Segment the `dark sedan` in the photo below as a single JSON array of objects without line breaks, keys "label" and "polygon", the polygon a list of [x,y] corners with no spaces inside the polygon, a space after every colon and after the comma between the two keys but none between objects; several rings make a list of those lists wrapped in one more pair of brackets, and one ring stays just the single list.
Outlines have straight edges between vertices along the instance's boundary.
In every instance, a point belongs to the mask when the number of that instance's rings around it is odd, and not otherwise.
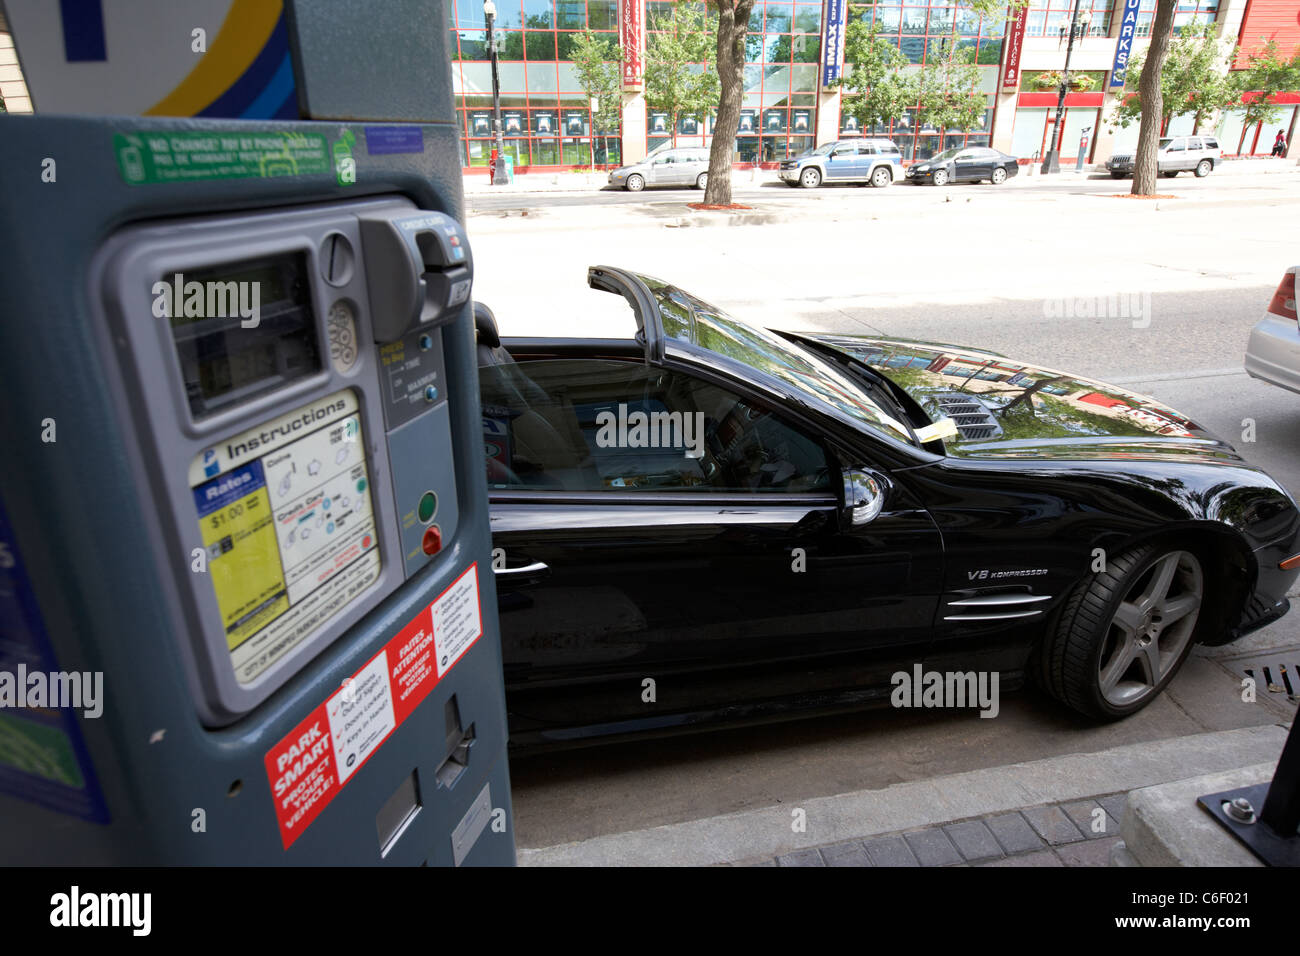
[{"label": "dark sedan", "polygon": [[636,317],[635,339],[499,339],[490,311],[478,307],[479,363],[497,586],[512,744],[530,746],[856,707],[888,701],[901,672],[998,674],[1004,689],[1031,678],[1068,707],[1097,719],[1121,718],[1145,706],[1166,687],[1195,643],[1224,644],[1283,615],[1299,561],[1300,512],[1285,489],[1182,414],[1121,388],[958,347],[838,335],[783,333],[750,326],[665,282],[617,269],[597,266],[588,272],[591,287],[624,296]]},{"label": "dark sedan", "polygon": [[963,147],[951,149],[909,167],[906,173],[907,180],[915,184],[927,183],[937,186],[943,186],[950,182],[971,182],[988,181],[996,186],[1018,174],[1018,162],[1016,158],[991,148],[983,147]]}]

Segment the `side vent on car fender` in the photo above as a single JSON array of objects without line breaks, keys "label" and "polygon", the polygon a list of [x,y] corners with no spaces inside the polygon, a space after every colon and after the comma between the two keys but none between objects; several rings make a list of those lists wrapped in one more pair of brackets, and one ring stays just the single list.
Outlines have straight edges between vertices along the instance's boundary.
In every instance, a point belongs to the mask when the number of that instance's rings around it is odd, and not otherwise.
[{"label": "side vent on car fender", "polygon": [[982,592],[958,592],[959,596],[946,602],[944,621],[992,621],[1034,617],[1042,614],[1052,599],[1052,595],[1037,595],[1020,590],[994,593]]},{"label": "side vent on car fender", "polygon": [[932,400],[942,412],[953,421],[962,440],[995,440],[1002,437],[1003,430],[989,406],[977,397],[956,392],[934,395]]}]

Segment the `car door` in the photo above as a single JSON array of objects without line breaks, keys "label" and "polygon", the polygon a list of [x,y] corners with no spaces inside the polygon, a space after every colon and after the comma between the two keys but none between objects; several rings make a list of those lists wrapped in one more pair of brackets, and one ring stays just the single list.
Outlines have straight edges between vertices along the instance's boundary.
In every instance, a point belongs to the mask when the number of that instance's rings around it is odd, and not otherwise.
[{"label": "car door", "polygon": [[878,155],[878,148],[872,143],[865,142],[858,145],[855,166],[852,176],[853,179],[864,181],[869,180],[870,176]]},{"label": "car door", "polygon": [[856,144],[850,143],[839,143],[826,158],[825,170],[827,180],[834,181],[845,181],[854,177],[858,162],[858,148]]},{"label": "car door", "polygon": [[[663,354],[664,335],[652,325],[642,336],[645,350],[621,356],[602,351],[542,356],[480,371],[484,415],[497,447],[507,448],[506,466],[490,471],[491,518],[505,668],[514,733],[631,722],[628,729],[672,725],[684,712],[715,712],[795,695],[871,687],[887,695],[890,674],[922,660],[936,608],[943,566],[939,532],[900,479],[859,454],[847,454],[809,423],[797,420],[766,395],[700,370],[656,364],[651,356]],[[858,526],[850,522],[843,476],[844,470],[868,470],[888,493],[880,514]],[[648,442],[634,435],[639,416],[680,416],[682,441]],[[654,706],[646,706],[646,686],[654,687]]]},{"label": "car door", "polygon": [[676,169],[676,156],[673,152],[669,151],[655,157],[648,168],[648,182],[656,186],[673,185]]},{"label": "car door", "polygon": [[960,151],[954,160],[955,172],[954,179],[958,182],[969,182],[981,178],[981,172],[984,164],[978,150],[972,148]]},{"label": "car door", "polygon": [[1190,168],[1188,163],[1187,140],[1184,136],[1173,140],[1166,149],[1163,156],[1158,158],[1158,168],[1160,172],[1166,172],[1181,171]]}]

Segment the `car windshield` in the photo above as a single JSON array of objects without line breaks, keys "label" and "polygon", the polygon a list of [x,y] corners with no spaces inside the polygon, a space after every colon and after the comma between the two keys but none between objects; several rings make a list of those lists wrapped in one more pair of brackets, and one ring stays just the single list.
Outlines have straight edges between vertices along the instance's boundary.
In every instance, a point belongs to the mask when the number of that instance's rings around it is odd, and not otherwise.
[{"label": "car windshield", "polygon": [[772,333],[736,320],[717,308],[668,284],[646,276],[639,276],[656,297],[665,336],[740,363],[801,393],[817,404],[827,405],[864,426],[869,430],[912,445],[916,444],[909,428],[874,400],[848,376],[816,355]]},{"label": "car windshield", "polygon": [[1173,138],[1161,138],[1159,141],[1158,148],[1163,149],[1170,145],[1173,141]]},{"label": "car windshield", "polygon": [[835,142],[830,142],[820,146],[815,149],[801,155],[827,155],[839,144]]},{"label": "car windshield", "polygon": [[930,158],[927,162],[945,161],[954,158],[960,152],[960,148],[953,148],[940,153]]}]

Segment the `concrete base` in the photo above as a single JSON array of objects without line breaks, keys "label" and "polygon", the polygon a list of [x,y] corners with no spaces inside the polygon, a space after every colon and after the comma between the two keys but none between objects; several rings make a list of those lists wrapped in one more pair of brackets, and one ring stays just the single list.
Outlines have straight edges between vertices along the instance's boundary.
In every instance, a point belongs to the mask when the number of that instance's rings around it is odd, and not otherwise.
[{"label": "concrete base", "polygon": [[1251,852],[1195,802],[1201,795],[1267,782],[1274,773],[1275,763],[1262,763],[1236,770],[1217,773],[1131,791],[1121,826],[1123,841],[1112,853],[1111,865],[1168,866],[1227,866],[1258,867],[1263,865]]}]

